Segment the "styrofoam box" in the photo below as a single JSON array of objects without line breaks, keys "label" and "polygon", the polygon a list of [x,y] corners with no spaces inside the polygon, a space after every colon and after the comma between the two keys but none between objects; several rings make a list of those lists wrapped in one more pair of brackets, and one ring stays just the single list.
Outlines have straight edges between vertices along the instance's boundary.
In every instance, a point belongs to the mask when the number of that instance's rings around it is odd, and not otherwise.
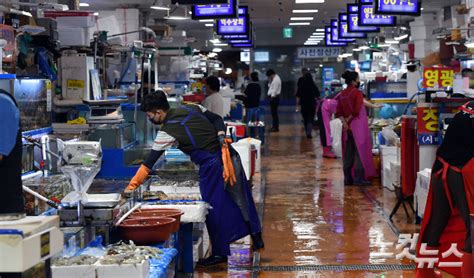
[{"label": "styrofoam box", "polygon": [[65,27],[59,27],[58,30],[58,38],[61,44],[61,46],[84,46],[89,45],[88,36],[87,30],[83,28]]},{"label": "styrofoam box", "polygon": [[56,19],[58,26],[58,28],[67,27],[73,27],[77,28],[78,27],[87,28],[95,26],[95,18],[94,14],[89,16],[71,16],[57,17]]},{"label": "styrofoam box", "polygon": [[141,264],[129,265],[121,264],[123,265],[102,265],[98,264],[96,269],[97,273],[97,278],[128,278],[132,277],[137,278],[149,278],[149,264],[148,260],[144,260]]},{"label": "styrofoam box", "polygon": [[251,177],[251,161],[252,157],[251,152],[251,145],[243,142],[239,144],[240,140],[238,143],[233,143],[232,146],[238,153],[241,159],[241,162],[245,173],[248,181]]},{"label": "styrofoam box", "polygon": [[383,146],[380,146],[381,155],[382,171],[382,185],[390,189],[393,189],[393,186],[390,175],[390,162],[399,163],[400,158],[399,147],[387,146],[381,145]]},{"label": "styrofoam box", "polygon": [[82,265],[78,266],[51,266],[52,276],[52,278],[95,278],[96,276],[96,266],[94,265]]}]

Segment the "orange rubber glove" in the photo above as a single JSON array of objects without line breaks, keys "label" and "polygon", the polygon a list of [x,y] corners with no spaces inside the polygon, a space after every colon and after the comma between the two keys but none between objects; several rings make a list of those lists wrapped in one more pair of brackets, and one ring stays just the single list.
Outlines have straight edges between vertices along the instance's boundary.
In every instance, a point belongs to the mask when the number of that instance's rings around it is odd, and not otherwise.
[{"label": "orange rubber glove", "polygon": [[144,165],[142,164],[135,175],[132,179],[129,184],[125,190],[126,193],[129,192],[136,190],[140,185],[142,185],[146,178],[147,178],[150,171],[150,169]]},{"label": "orange rubber glove", "polygon": [[223,171],[223,176],[225,183],[230,183],[231,186],[234,186],[236,182],[236,177],[228,145],[232,143],[231,139],[227,138],[226,140],[225,138],[225,143],[222,147],[222,151]]}]

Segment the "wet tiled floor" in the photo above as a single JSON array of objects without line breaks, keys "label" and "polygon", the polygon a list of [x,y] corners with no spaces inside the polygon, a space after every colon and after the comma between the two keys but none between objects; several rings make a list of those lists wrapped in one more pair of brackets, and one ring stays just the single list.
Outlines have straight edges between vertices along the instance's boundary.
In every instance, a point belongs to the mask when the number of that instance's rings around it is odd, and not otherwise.
[{"label": "wet tiled floor", "polygon": [[[396,266],[414,264],[409,261],[401,261],[394,258],[397,251],[393,245],[397,241],[399,233],[417,233],[419,226],[414,224],[414,218],[407,220],[402,208],[394,217],[392,224],[387,218],[396,202],[395,193],[383,188],[376,182],[369,187],[344,186],[340,159],[323,159],[318,135],[311,140],[304,138],[299,115],[284,114],[284,124],[280,127],[280,132],[269,135],[263,159],[265,190],[263,217],[263,232],[266,248],[261,254],[260,267],[265,269],[257,274],[261,277],[414,277],[414,271],[392,270],[385,270],[384,266]],[[197,272],[196,277],[251,277],[251,271],[236,271],[231,268],[217,269]],[[322,270],[318,267],[332,265],[345,266],[344,270]],[[350,266],[369,266],[365,271],[351,270]],[[276,268],[285,265],[289,268]]]}]

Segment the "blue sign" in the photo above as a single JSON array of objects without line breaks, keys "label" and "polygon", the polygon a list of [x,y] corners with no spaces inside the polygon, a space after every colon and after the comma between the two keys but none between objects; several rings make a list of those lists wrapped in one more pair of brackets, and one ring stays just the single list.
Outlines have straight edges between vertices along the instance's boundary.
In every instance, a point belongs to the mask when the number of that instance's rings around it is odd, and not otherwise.
[{"label": "blue sign", "polygon": [[326,46],[338,46],[336,47],[343,46],[347,46],[347,43],[339,42],[333,42],[331,32],[332,34],[332,28],[330,26],[325,28],[325,38]]},{"label": "blue sign", "polygon": [[332,35],[331,41],[336,43],[341,42],[355,42],[355,40],[353,39],[345,39],[340,37],[339,34],[339,28],[338,21],[336,20],[331,20],[331,37]]},{"label": "blue sign", "polygon": [[203,5],[199,5],[193,6],[192,11],[192,19],[196,20],[199,19],[207,19],[230,18],[237,18],[237,7],[236,0],[229,0],[229,4],[221,4]]},{"label": "blue sign", "polygon": [[357,32],[372,33],[376,33],[380,32],[380,28],[379,27],[365,26],[360,26],[358,22],[359,22],[359,18],[358,14],[354,14],[350,13],[348,15],[348,28],[349,32]]},{"label": "blue sign", "polygon": [[367,38],[367,34],[363,32],[351,32],[349,31],[348,20],[348,15],[343,13],[339,14],[339,23],[338,21],[339,29],[339,37],[345,39],[343,38],[348,38],[363,39]]},{"label": "blue sign", "polygon": [[231,44],[232,47],[237,48],[252,48],[254,47],[253,44]]},{"label": "blue sign", "polygon": [[334,68],[328,68],[324,67],[322,71],[322,76],[324,92],[324,96],[327,96],[329,93],[331,89],[331,83],[334,79]]},{"label": "blue sign", "polygon": [[359,19],[358,24],[361,26],[396,26],[396,18],[395,16],[385,15],[378,15],[374,13],[374,7],[370,4],[363,4],[359,6]]},{"label": "blue sign", "polygon": [[421,13],[421,1],[415,0],[375,0],[375,14],[381,14],[402,15],[406,15],[419,16]]},{"label": "blue sign", "polygon": [[418,139],[419,145],[439,145],[440,143],[439,136],[436,134],[418,134]]},{"label": "blue sign", "polygon": [[216,33],[219,35],[247,35],[249,32],[249,20],[247,11],[247,7],[240,7],[239,10],[239,18],[219,19],[217,21],[217,28]]},{"label": "blue sign", "polygon": [[174,5],[178,4],[183,5],[195,5],[212,4],[223,4],[228,3],[228,0],[171,0],[171,4]]},{"label": "blue sign", "polygon": [[222,38],[225,39],[233,40],[234,39],[248,39],[249,37],[249,35],[247,34],[243,35],[223,35]]},{"label": "blue sign", "polygon": [[240,40],[229,40],[228,42],[231,44],[252,44],[252,40],[248,39],[242,39]]}]

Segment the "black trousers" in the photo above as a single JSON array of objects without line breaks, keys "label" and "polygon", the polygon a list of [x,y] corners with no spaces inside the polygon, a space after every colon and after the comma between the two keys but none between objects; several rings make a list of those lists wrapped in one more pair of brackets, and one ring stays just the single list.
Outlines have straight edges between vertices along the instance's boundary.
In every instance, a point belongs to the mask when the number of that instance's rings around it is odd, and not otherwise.
[{"label": "black trousers", "polygon": [[272,128],[275,129],[279,129],[279,123],[278,108],[280,100],[280,97],[278,96],[276,97],[272,97],[270,101],[271,110],[272,118]]},{"label": "black trousers", "polygon": [[315,113],[316,113],[314,105],[312,107],[310,106],[302,106],[301,109],[301,113],[302,115],[305,128],[312,127],[314,121]]},{"label": "black trousers", "polygon": [[[425,233],[423,234],[422,243],[427,243],[428,246],[433,247],[438,247],[440,238],[444,230],[447,225],[452,212],[447,197],[442,176],[437,176],[434,172],[431,177],[432,189],[432,207],[430,219],[425,229]],[[466,234],[464,251],[468,253],[472,253],[469,207],[467,201],[463,178],[462,174],[449,169],[447,176],[447,181],[453,207],[456,207],[459,211],[465,225],[467,233]]]},{"label": "black trousers", "polygon": [[352,168],[354,168],[355,176],[356,179],[363,180],[364,178],[364,169],[362,164],[360,158],[354,138],[352,131],[347,131],[348,137],[346,143],[346,145],[343,156],[343,168],[345,177],[350,180],[352,175]]},{"label": "black trousers", "polygon": [[320,107],[317,112],[318,118],[317,124],[318,122],[318,124],[321,143],[323,147],[328,147],[327,143],[327,139],[326,134],[324,122],[322,114],[322,105],[320,105]]}]

